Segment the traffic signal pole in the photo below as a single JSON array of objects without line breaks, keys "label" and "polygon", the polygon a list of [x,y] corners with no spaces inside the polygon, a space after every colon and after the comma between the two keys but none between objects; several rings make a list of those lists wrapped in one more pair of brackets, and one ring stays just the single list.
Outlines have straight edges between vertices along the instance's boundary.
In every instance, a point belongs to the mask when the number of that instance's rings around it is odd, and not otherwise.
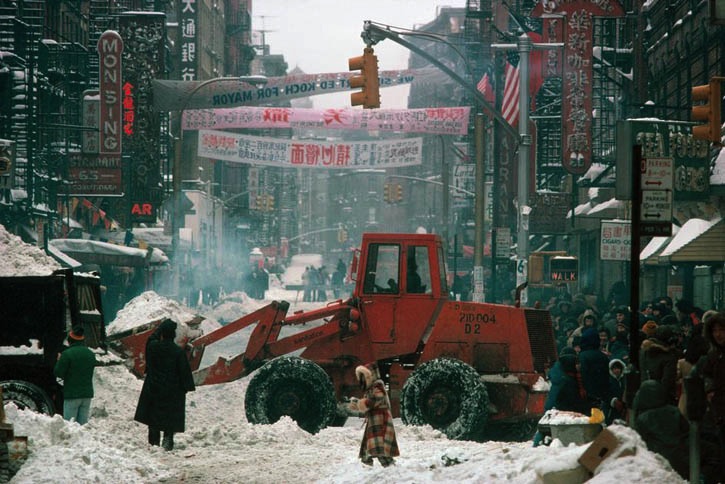
[{"label": "traffic signal pole", "polygon": [[[389,29],[384,29],[374,24],[370,21],[365,21],[363,31],[361,35],[367,46],[373,45],[381,40],[388,39],[397,43],[420,56],[438,68],[471,94],[479,108],[498,123],[502,131],[509,134],[513,139],[518,140],[520,136],[516,131],[472,83],[466,81],[439,60],[428,53],[402,38],[399,34]],[[485,175],[483,167],[484,165],[482,153],[480,164],[477,159],[475,211],[474,266],[474,285],[473,300],[483,302],[484,296],[483,259],[484,241],[484,201],[483,180]],[[484,143],[483,138],[484,134],[483,123],[481,119],[480,128],[476,130],[476,143],[483,147]]]}]

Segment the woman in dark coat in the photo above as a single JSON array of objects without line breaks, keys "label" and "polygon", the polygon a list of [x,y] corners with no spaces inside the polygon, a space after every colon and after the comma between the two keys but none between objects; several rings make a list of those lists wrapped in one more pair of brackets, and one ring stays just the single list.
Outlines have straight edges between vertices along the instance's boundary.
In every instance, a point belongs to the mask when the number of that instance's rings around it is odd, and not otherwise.
[{"label": "woman in dark coat", "polygon": [[138,403],[134,419],[149,426],[148,440],[151,445],[159,445],[163,431],[163,446],[165,450],[173,450],[173,434],[185,431],[185,398],[186,392],[195,390],[192,373],[185,352],[174,341],[177,324],[168,318],[161,323],[156,331],[149,339],[146,346],[146,375]]}]

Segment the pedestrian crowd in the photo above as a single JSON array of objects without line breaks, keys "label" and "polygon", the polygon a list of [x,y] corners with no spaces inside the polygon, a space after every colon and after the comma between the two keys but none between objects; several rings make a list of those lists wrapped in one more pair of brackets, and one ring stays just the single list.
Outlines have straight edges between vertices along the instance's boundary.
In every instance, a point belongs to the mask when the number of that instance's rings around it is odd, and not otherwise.
[{"label": "pedestrian crowd", "polygon": [[[689,478],[689,421],[700,422],[700,466],[705,483],[725,481],[725,313],[712,310],[704,311],[683,298],[674,303],[670,297],[659,297],[642,303],[632,322],[632,313],[621,293],[621,288],[613,287],[605,304],[600,305],[596,298],[579,295],[572,298],[565,294],[549,301],[559,357],[549,370],[548,377],[551,386],[544,410],[572,411],[588,415],[596,408],[605,416],[604,424],[619,423],[632,425],[644,439],[649,449],[664,456],[683,478]],[[704,404],[702,415],[688,415],[686,380],[694,376],[701,378]],[[636,325],[637,341],[630,341],[632,324]],[[545,437],[537,433],[533,445],[539,445]],[[634,391],[627,393],[627,384],[635,385]],[[630,356],[636,351],[636,366]]]}]

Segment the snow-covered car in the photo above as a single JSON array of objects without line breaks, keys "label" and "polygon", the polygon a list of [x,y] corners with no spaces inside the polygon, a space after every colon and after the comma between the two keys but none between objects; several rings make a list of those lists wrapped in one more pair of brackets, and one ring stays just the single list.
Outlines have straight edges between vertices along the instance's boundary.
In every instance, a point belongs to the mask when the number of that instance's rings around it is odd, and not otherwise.
[{"label": "snow-covered car", "polygon": [[302,280],[302,276],[308,266],[318,269],[323,265],[323,257],[321,254],[311,253],[304,253],[292,256],[289,264],[282,274],[281,279],[284,288],[290,290],[297,290],[302,289],[304,285]]}]

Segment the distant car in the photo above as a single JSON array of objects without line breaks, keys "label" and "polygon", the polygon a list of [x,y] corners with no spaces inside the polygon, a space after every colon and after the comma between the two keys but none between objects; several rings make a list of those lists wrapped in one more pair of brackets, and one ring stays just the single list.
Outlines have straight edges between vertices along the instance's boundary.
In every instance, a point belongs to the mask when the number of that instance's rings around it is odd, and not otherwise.
[{"label": "distant car", "polygon": [[308,266],[318,269],[324,264],[322,254],[307,253],[292,256],[289,264],[282,274],[281,279],[284,288],[290,290],[301,290],[304,286],[302,276]]}]

